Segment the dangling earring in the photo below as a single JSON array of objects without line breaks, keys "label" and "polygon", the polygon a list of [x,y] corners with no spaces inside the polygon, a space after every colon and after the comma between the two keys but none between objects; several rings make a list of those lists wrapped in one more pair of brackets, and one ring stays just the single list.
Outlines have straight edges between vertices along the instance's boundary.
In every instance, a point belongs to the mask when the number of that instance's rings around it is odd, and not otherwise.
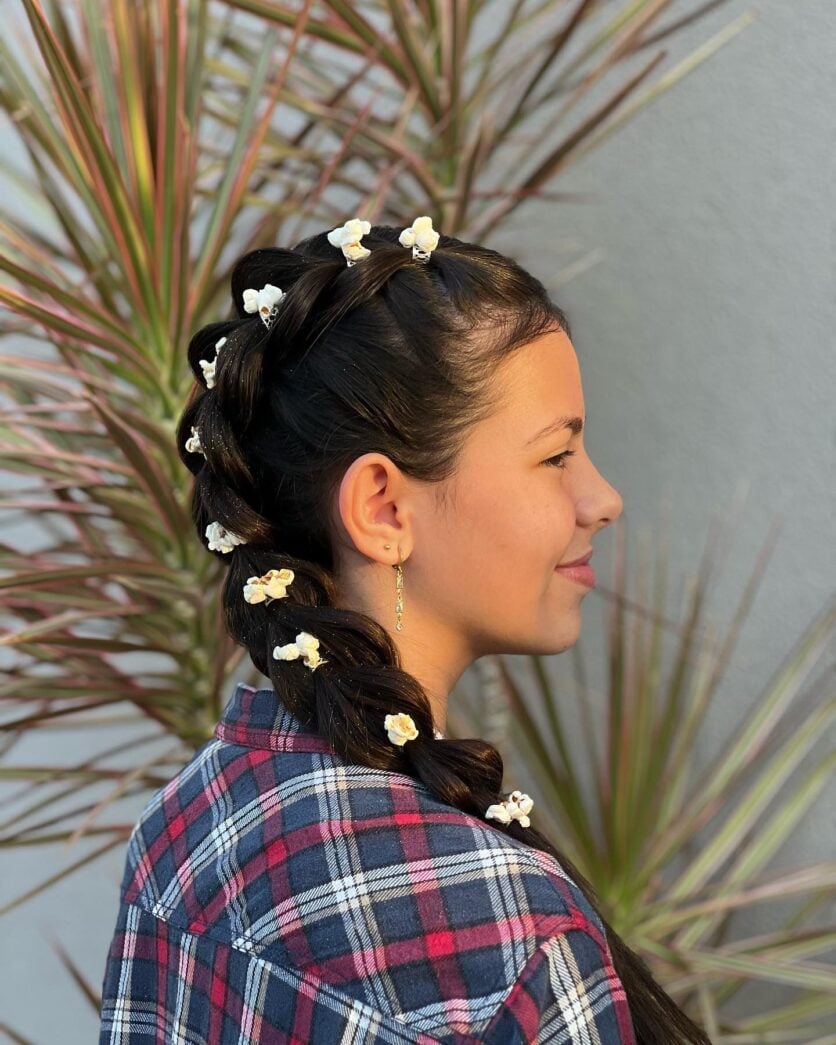
[{"label": "dangling earring", "polygon": [[[399,548],[399,562],[395,565],[396,573],[396,630],[403,631],[402,617],[403,607],[403,590],[404,586],[402,564],[403,560]],[[384,548],[389,549],[390,545],[385,543]]]}]

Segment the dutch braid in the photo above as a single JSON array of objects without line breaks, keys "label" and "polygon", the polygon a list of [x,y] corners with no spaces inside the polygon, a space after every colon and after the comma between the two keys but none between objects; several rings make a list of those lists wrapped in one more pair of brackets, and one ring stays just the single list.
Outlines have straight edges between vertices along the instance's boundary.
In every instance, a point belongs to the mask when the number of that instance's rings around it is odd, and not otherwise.
[{"label": "dutch braid", "polygon": [[[495,362],[551,328],[569,330],[566,316],[549,298],[542,284],[509,258],[487,248],[443,236],[427,264],[416,263],[391,226],[374,226],[364,240],[372,255],[350,268],[322,232],[289,249],[265,248],[242,256],[230,280],[237,317],[199,329],[189,344],[189,361],[198,384],[180,419],[177,436],[182,459],[195,476],[191,515],[203,543],[207,526],[214,521],[243,540],[228,552],[214,551],[228,567],[222,594],[227,628],[292,713],[351,763],[410,774],[447,804],[482,819],[488,806],[501,800],[504,761],[494,745],[476,738],[434,740],[431,705],[421,682],[402,669],[398,648],[385,628],[369,616],[338,604],[330,519],[331,497],[350,461],[371,449],[386,453],[407,475],[433,483],[454,473],[458,451],[467,430],[493,408],[485,380]],[[623,942],[602,916],[616,967],[627,993],[639,1043],[709,1042],[656,982],[646,964]],[[491,820],[484,822],[521,843],[554,856],[601,915],[599,900],[589,882],[537,828]],[[271,283],[286,292],[272,329],[243,309],[243,290]],[[274,569],[294,571],[286,597],[252,605],[241,594],[248,580]],[[301,661],[278,663],[272,652],[303,632],[316,636],[327,661],[312,671]],[[401,746],[391,743],[383,726],[387,715],[409,714],[418,736]],[[203,366],[217,352],[213,387],[206,386]],[[190,432],[199,431],[202,452],[186,449]]]}]

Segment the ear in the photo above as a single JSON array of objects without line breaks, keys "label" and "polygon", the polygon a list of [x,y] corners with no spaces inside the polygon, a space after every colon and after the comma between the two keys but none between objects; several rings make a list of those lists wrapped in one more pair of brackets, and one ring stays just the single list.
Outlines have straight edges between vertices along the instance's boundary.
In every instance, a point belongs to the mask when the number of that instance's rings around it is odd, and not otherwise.
[{"label": "ear", "polygon": [[409,553],[411,505],[409,483],[399,468],[386,456],[377,452],[370,452],[359,457],[347,468],[339,487],[337,503],[339,520],[351,543],[362,554],[375,561],[381,561],[386,554],[383,544],[390,544],[392,548],[400,548],[404,559]]}]

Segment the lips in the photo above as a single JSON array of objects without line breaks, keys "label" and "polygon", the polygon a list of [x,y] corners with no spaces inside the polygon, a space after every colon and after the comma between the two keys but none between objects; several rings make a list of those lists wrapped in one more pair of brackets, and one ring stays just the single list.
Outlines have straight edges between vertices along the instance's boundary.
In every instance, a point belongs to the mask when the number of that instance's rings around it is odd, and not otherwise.
[{"label": "lips", "polygon": [[593,551],[589,550],[582,556],[574,560],[564,563],[558,564],[558,568],[581,565],[586,565],[592,557]]}]

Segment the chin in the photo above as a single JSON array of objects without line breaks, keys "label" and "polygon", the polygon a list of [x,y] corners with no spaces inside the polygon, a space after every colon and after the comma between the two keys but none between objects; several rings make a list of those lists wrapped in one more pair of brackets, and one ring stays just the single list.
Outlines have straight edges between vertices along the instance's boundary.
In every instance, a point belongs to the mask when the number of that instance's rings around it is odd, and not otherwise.
[{"label": "chin", "polygon": [[552,645],[558,647],[553,652],[562,652],[574,645],[578,641],[581,631],[581,622],[579,614],[573,626],[569,626],[568,622],[560,628],[560,632],[553,637],[552,641]]},{"label": "chin", "polygon": [[556,655],[569,649],[579,640],[580,628],[572,629],[562,628],[559,634],[552,634],[543,638],[537,649],[527,651],[542,656]]}]

